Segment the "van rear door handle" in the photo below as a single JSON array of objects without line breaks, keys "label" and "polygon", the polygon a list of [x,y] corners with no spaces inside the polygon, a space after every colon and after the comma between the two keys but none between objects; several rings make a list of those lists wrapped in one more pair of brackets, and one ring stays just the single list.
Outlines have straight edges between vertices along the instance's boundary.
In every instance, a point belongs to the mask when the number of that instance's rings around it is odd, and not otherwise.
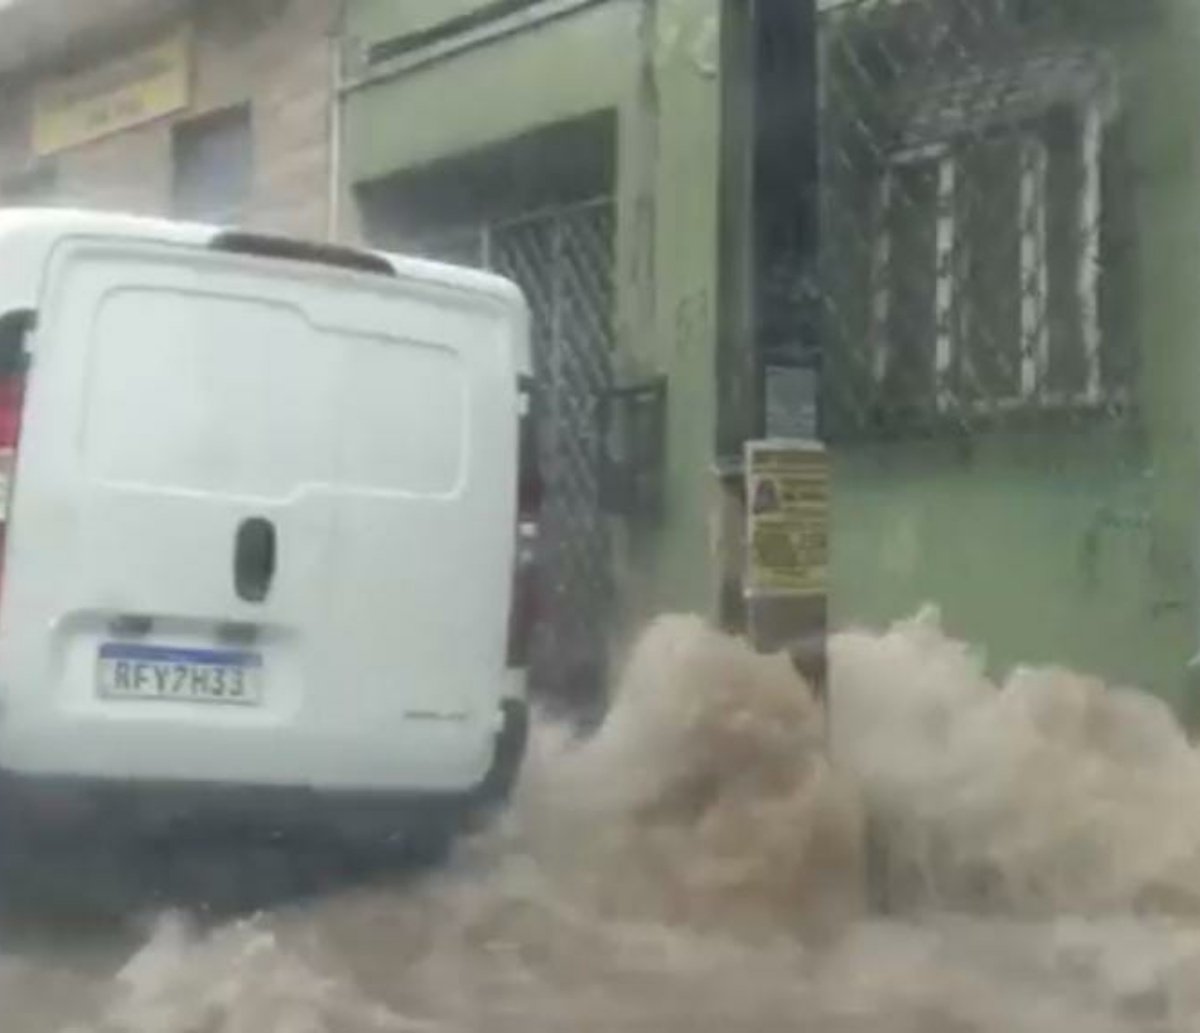
[{"label": "van rear door handle", "polygon": [[261,603],[266,599],[270,591],[276,569],[277,555],[276,531],[273,522],[261,517],[245,519],[238,528],[234,553],[234,582],[238,596],[246,602]]}]

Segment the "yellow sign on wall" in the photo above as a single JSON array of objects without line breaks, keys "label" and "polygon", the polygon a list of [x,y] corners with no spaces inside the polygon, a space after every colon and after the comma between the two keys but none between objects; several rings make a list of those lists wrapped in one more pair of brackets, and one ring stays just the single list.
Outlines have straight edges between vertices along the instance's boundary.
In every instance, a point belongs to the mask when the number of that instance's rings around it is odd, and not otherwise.
[{"label": "yellow sign on wall", "polygon": [[821,445],[808,441],[766,441],[748,441],[746,450],[748,566],[746,584],[748,595],[810,596],[823,594],[827,591],[828,564],[829,469],[827,456]]},{"label": "yellow sign on wall", "polygon": [[33,125],[33,149],[38,156],[49,155],[178,111],[189,104],[191,35],[189,27],[183,27],[149,45],[105,63],[40,85],[35,94]]}]

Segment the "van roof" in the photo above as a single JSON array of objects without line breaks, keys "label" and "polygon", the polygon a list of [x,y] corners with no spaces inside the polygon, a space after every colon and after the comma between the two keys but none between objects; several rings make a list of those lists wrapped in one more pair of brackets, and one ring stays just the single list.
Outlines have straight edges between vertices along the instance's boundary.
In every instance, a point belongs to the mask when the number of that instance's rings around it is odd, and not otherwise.
[{"label": "van roof", "polygon": [[[71,237],[115,238],[205,248],[230,228],[113,213],[66,209],[0,208],[0,312],[36,306],[44,262],[58,242]],[[469,292],[493,296],[501,301],[523,303],[519,289],[509,281],[494,274],[403,255],[362,249],[362,253],[383,259],[399,278],[434,283]]]}]

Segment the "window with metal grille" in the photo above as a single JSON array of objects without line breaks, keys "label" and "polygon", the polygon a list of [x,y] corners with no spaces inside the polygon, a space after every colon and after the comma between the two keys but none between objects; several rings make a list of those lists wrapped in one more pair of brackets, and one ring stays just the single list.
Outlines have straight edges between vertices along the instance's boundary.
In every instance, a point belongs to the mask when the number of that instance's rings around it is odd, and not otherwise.
[{"label": "window with metal grille", "polygon": [[1105,368],[1101,314],[1105,117],[1098,104],[1059,106],[1033,118],[891,156],[877,183],[874,254],[870,273],[872,374],[886,409],[942,411],[1101,404],[1119,387]]}]

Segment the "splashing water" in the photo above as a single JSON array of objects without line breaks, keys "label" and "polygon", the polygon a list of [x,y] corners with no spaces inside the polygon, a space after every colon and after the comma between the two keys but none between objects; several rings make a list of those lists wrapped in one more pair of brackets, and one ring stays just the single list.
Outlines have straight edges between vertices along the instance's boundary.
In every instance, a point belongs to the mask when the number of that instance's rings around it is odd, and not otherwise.
[{"label": "splashing water", "polygon": [[[567,1030],[866,1031],[1179,1031],[1200,1028],[1200,760],[1161,703],[1060,670],[1018,671],[1003,685],[991,683],[971,650],[944,637],[933,614],[878,634],[846,633],[832,642],[835,705],[827,738],[824,716],[784,659],[761,657],[690,618],[664,618],[649,630],[635,652],[607,722],[591,740],[577,744],[555,728],[540,728],[515,805],[501,824],[462,846],[453,865],[414,884],[361,890],[200,932],[179,916],[162,917],[146,945],[115,972],[0,954],[0,1027],[7,1033],[495,1033]],[[885,917],[867,908],[868,881],[889,906]]]}]

